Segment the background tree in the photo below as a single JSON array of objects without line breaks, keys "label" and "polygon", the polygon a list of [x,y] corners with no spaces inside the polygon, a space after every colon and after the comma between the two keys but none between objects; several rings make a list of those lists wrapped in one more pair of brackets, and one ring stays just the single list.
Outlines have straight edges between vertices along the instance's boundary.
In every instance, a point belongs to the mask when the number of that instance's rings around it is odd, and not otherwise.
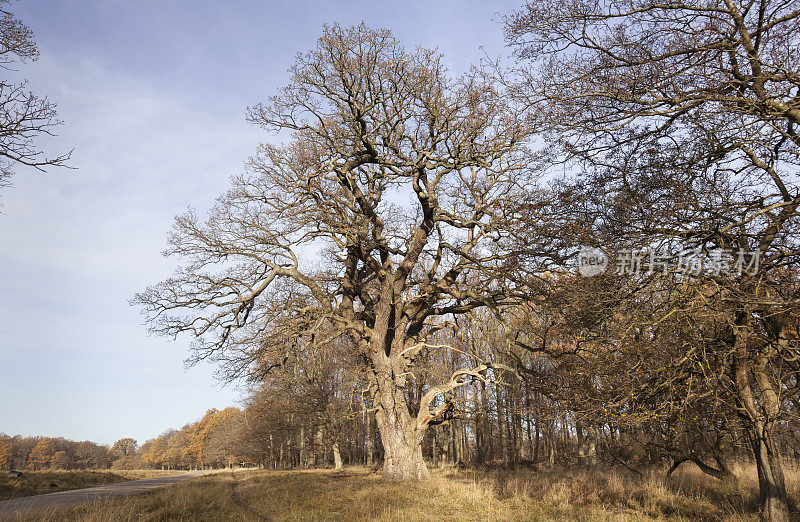
[{"label": "background tree", "polygon": [[79,469],[101,469],[110,467],[111,463],[108,457],[108,451],[107,447],[88,441],[81,441],[76,444],[73,451],[74,459],[69,466]]},{"label": "background tree", "polygon": [[175,430],[168,430],[157,437],[143,443],[140,449],[140,457],[144,466],[151,468],[157,468],[165,469],[169,467],[166,455],[169,441],[175,433]]},{"label": "background tree", "polygon": [[206,446],[205,451],[207,464],[214,468],[229,467],[239,463],[241,455],[240,442],[244,428],[244,417],[242,411],[236,408],[230,407],[218,412],[206,426],[207,435],[205,439]]},{"label": "background tree", "polygon": [[49,437],[45,437],[40,440],[31,450],[28,456],[27,468],[35,470],[50,469],[55,454],[60,451],[61,446],[58,439]]},{"label": "background tree", "polygon": [[112,467],[115,469],[135,469],[139,464],[137,457],[138,446],[137,441],[131,438],[122,438],[115,442],[108,452],[110,460],[112,460]]},{"label": "background tree", "polygon": [[[56,115],[55,105],[47,99],[27,90],[27,82],[13,83],[0,78],[0,187],[9,183],[16,167],[23,165],[42,171],[49,166],[64,166],[71,153],[49,158],[45,156],[35,142],[42,135],[52,135],[53,128],[61,124]],[[11,71],[16,64],[36,60],[39,54],[30,28],[14,16],[9,9],[9,0],[0,0],[0,68]]]},{"label": "background tree", "polygon": [[128,457],[132,456],[136,453],[138,449],[138,445],[136,440],[131,438],[122,438],[115,442],[110,451],[116,452],[123,457]]},{"label": "background tree", "polygon": [[0,435],[0,470],[8,470],[12,469],[14,462],[14,448],[13,439],[4,435]]}]

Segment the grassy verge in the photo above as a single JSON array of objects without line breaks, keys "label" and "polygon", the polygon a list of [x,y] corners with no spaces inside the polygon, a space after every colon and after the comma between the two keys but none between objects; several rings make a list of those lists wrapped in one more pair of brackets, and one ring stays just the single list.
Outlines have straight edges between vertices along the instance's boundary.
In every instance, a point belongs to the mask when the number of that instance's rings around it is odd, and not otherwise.
[{"label": "grassy verge", "polygon": [[[348,468],[344,470],[225,472],[162,489],[152,493],[39,516],[38,520],[70,520],[93,521],[116,520],[349,520],[499,520],[571,520],[578,521],[615,520],[756,520],[756,484],[742,468],[739,483],[724,483],[708,478],[691,468],[679,471],[668,481],[663,480],[663,472],[642,477],[606,470],[538,472],[526,471],[488,471],[434,472],[432,481],[420,484],[387,483],[369,469]],[[799,474],[792,470],[789,474],[792,503],[797,510],[800,497]]]},{"label": "grassy verge", "polygon": [[0,500],[82,488],[114,483],[130,480],[180,474],[180,471],[140,470],[126,470],[100,471],[91,470],[87,471],[24,471],[22,476],[17,478],[8,478],[5,471],[0,472]]}]

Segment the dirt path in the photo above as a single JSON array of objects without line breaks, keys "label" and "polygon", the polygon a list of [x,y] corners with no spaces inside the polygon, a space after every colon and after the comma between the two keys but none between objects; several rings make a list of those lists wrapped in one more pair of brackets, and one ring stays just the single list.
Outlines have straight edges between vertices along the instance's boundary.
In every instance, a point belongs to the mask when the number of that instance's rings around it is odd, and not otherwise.
[{"label": "dirt path", "polygon": [[17,517],[51,511],[60,508],[73,507],[113,498],[127,496],[154,490],[158,488],[184,481],[214,472],[215,471],[192,471],[178,475],[129,481],[94,487],[32,496],[0,501],[0,520],[5,520]]},{"label": "dirt path", "polygon": [[240,484],[234,472],[230,473],[231,481],[229,491],[229,496],[232,502],[248,513],[248,518],[254,520],[261,522],[267,522],[271,520],[269,516],[257,509],[257,506],[253,506],[243,502],[238,493],[237,489]]}]

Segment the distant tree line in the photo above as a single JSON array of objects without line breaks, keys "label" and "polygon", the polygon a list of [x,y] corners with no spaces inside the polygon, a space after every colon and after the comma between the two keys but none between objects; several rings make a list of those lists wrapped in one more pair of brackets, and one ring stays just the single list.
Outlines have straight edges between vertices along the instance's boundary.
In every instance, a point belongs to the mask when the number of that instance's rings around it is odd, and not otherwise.
[{"label": "distant tree line", "polygon": [[177,469],[218,468],[235,465],[248,465],[255,462],[242,444],[245,434],[244,414],[238,408],[229,408],[222,410],[209,410],[201,420],[188,424],[179,430],[169,430],[159,436],[140,445],[132,438],[122,438],[110,446],[84,441],[78,442],[59,437],[25,437],[0,434],[0,469],[35,470],[131,469]]},{"label": "distant tree line", "polygon": [[22,470],[65,470],[106,469],[119,466],[127,455],[121,450],[127,441],[132,441],[135,451],[135,442],[131,439],[123,439],[111,447],[87,441],[78,442],[59,437],[46,437],[36,436],[32,437],[10,436],[0,433],[0,469],[5,470],[13,469]]},{"label": "distant tree line", "polygon": [[[530,310],[523,307],[500,314],[510,319],[515,338],[508,338],[507,324],[491,313],[476,312],[463,316],[437,334],[446,347],[431,339],[431,349],[418,356],[414,377],[404,396],[415,412],[425,394],[427,381],[443,380],[476,357],[509,370],[489,372],[488,380],[451,390],[431,406],[429,435],[422,442],[421,453],[428,464],[436,466],[520,466],[543,469],[559,466],[623,466],[635,472],[663,465],[671,474],[679,465],[692,465],[720,480],[735,480],[730,468],[733,460],[753,460],[746,427],[735,412],[715,405],[724,390],[710,379],[675,377],[670,387],[662,386],[664,361],[685,357],[674,344],[674,339],[687,339],[683,317],[661,323],[660,328],[676,330],[651,348],[639,345],[611,352],[592,340],[576,351],[575,344],[583,342],[574,320],[562,320],[549,309]],[[280,368],[273,369],[251,393],[242,408],[210,409],[200,420],[166,432],[140,445],[131,438],[122,438],[110,447],[60,438],[0,436],[0,469],[200,469],[245,466],[286,469],[354,465],[379,466],[386,456],[369,396],[368,379],[346,361],[351,353],[343,346],[328,345],[323,349],[285,360]],[[784,459],[800,461],[800,410],[797,395],[787,393],[781,406],[786,416],[772,428],[774,441]],[[580,292],[590,297],[598,289],[577,278],[561,283],[561,292]],[[697,316],[697,322],[711,321]]]}]

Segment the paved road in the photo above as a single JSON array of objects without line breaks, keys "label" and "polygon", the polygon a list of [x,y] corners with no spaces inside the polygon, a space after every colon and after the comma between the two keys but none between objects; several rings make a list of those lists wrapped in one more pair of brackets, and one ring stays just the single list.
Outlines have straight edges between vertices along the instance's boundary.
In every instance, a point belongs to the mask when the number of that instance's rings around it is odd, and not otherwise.
[{"label": "paved road", "polygon": [[201,476],[213,472],[205,471],[191,471],[179,475],[121,482],[102,486],[32,496],[0,501],[0,520],[5,520],[27,515],[51,511],[55,509],[78,506],[94,502],[141,493]]}]

